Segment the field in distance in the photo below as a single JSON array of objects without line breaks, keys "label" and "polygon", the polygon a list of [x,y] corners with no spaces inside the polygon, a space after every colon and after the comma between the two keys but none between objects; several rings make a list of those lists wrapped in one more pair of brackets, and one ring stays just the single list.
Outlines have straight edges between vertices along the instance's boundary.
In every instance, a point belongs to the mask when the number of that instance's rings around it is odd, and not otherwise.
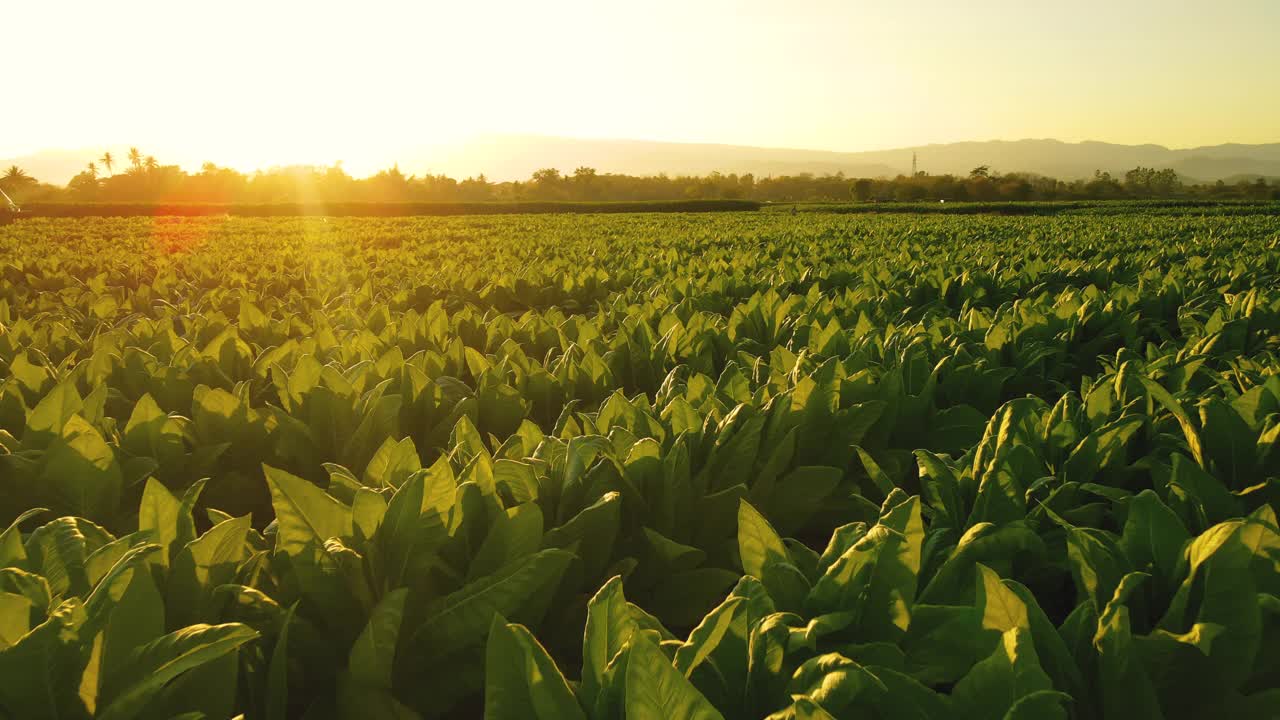
[{"label": "field in distance", "polygon": [[756,212],[383,218],[31,217],[0,227],[0,716],[31,718],[307,717],[798,718],[1265,717],[1280,701],[1280,219],[1271,211],[1116,205],[1106,211],[1023,216]]}]

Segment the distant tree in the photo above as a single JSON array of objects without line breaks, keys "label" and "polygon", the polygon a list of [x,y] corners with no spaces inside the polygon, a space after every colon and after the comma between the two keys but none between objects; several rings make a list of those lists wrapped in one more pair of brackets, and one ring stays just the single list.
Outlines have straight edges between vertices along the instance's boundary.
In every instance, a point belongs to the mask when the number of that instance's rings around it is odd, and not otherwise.
[{"label": "distant tree", "polygon": [[999,184],[998,191],[1001,199],[1012,201],[1024,201],[1029,200],[1033,197],[1034,188],[1025,178],[1008,178]]},{"label": "distant tree", "polygon": [[862,178],[855,181],[852,188],[854,197],[857,201],[864,202],[871,200],[874,192],[874,185],[871,179]]},{"label": "distant tree", "polygon": [[577,199],[588,200],[596,199],[598,195],[598,173],[594,168],[582,166],[575,169],[572,179],[574,194]]},{"label": "distant tree", "polygon": [[469,177],[459,183],[458,190],[461,199],[469,201],[484,201],[493,199],[495,189],[493,184],[489,182],[484,173],[474,177]]},{"label": "distant tree", "polygon": [[70,192],[76,199],[89,201],[96,199],[100,188],[100,183],[97,177],[97,172],[94,163],[90,163],[88,169],[79,173],[71,179],[67,187]]},{"label": "distant tree", "polygon": [[1181,187],[1181,180],[1172,169],[1157,170],[1140,166],[1126,172],[1124,183],[1124,188],[1131,194],[1141,197],[1149,197],[1153,196],[1164,197],[1176,193]]},{"label": "distant tree", "polygon": [[131,147],[128,152],[128,158],[130,162],[132,170],[136,172],[142,170],[143,158],[137,147]]},{"label": "distant tree", "polygon": [[918,184],[904,181],[902,182],[895,182],[896,186],[894,190],[894,199],[903,202],[916,202],[925,199],[928,195],[926,188]]},{"label": "distant tree", "polygon": [[972,169],[969,174],[969,178],[986,178],[990,177],[990,167],[987,165],[982,165]]},{"label": "distant tree", "polygon": [[1095,170],[1095,175],[1093,180],[1087,183],[1084,187],[1087,196],[1091,198],[1113,198],[1121,195],[1123,191],[1122,185],[1113,178],[1109,172],[1099,170]]},{"label": "distant tree", "polygon": [[38,181],[16,165],[11,165],[0,178],[0,183],[8,194],[12,194],[21,192],[33,188],[38,185]]},{"label": "distant tree", "polygon": [[108,175],[111,175],[114,164],[114,158],[110,151],[106,151],[99,160],[105,168]]},{"label": "distant tree", "polygon": [[546,168],[538,170],[533,173],[531,178],[534,183],[541,184],[551,184],[558,183],[562,177],[560,171],[554,168]]},{"label": "distant tree", "polygon": [[532,174],[531,179],[535,196],[539,199],[560,199],[561,193],[561,188],[564,179],[559,170],[554,168],[544,168],[536,171]]},{"label": "distant tree", "polygon": [[157,170],[159,166],[158,162],[154,156],[147,156],[143,162],[143,167],[149,172],[153,172]]},{"label": "distant tree", "polygon": [[1161,196],[1166,196],[1174,194],[1180,190],[1182,186],[1182,181],[1174,170],[1167,168],[1153,174],[1151,181],[1151,188],[1154,193]]},{"label": "distant tree", "polygon": [[412,191],[411,177],[405,176],[396,163],[392,168],[381,171],[368,180],[369,186],[374,201],[403,201],[411,199]]}]

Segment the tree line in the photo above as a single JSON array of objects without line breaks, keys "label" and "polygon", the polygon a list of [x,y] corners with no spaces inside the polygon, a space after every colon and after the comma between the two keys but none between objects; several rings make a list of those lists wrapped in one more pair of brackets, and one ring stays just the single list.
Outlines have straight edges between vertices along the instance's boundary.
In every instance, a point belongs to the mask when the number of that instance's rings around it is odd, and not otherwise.
[{"label": "tree line", "polygon": [[406,175],[396,165],[365,178],[353,178],[341,165],[284,167],[245,173],[206,162],[195,174],[160,162],[133,147],[122,161],[106,152],[62,187],[41,182],[15,165],[0,174],[0,188],[20,202],[127,203],[274,203],[598,201],[651,201],[741,199],[771,202],[1014,201],[1192,198],[1280,200],[1280,182],[1260,178],[1232,183],[1189,183],[1169,169],[1137,167],[1118,178],[1100,170],[1091,178],[1068,181],[1022,172],[1000,174],[985,164],[964,175],[918,173],[890,178],[851,178],[839,173],[757,177],[752,174],[667,175],[639,176],[599,172],[591,167],[579,167],[570,174],[551,168],[538,170],[526,181],[493,182],[482,175],[459,180],[443,175]]}]

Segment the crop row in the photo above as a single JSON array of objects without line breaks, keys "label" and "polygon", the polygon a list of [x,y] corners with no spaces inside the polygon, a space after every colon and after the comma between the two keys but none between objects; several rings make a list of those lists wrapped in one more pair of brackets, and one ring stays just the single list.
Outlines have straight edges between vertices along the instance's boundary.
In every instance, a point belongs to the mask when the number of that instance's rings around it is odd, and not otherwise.
[{"label": "crop row", "polygon": [[436,219],[28,219],[0,230],[0,525],[0,682],[0,717],[232,717],[582,717],[1141,717],[1264,716],[1280,704],[1280,450],[1280,228],[1268,217],[894,218],[770,214]]}]

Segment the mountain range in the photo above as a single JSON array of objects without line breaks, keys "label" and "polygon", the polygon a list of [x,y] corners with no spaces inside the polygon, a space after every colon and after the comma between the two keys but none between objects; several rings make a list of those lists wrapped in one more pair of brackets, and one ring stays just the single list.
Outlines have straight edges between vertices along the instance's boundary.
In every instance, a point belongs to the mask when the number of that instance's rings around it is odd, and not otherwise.
[{"label": "mountain range", "polygon": [[[933,174],[965,174],[983,164],[998,172],[1030,172],[1068,180],[1091,177],[1097,169],[1119,175],[1137,166],[1173,169],[1187,181],[1233,181],[1258,177],[1280,177],[1280,144],[1224,144],[1175,150],[1155,144],[1128,145],[1089,141],[1074,143],[1050,139],[1000,140],[934,144],[886,150],[848,152],[630,140],[579,139],[521,135],[487,135],[444,147],[410,149],[396,161],[405,174],[442,173],[459,179],[483,173],[492,181],[526,179],[538,168],[557,168],[568,174],[581,165],[595,168],[598,172],[643,175],[669,174],[754,173],[757,177],[805,173],[824,174],[842,172],[849,177],[889,177],[910,172],[913,154],[919,170]],[[0,159],[0,169],[16,164],[41,181],[63,184],[101,154],[102,150],[47,150],[20,157]],[[161,161],[197,171],[201,159],[161,157]],[[124,148],[110,148],[117,157],[125,157]]]}]

